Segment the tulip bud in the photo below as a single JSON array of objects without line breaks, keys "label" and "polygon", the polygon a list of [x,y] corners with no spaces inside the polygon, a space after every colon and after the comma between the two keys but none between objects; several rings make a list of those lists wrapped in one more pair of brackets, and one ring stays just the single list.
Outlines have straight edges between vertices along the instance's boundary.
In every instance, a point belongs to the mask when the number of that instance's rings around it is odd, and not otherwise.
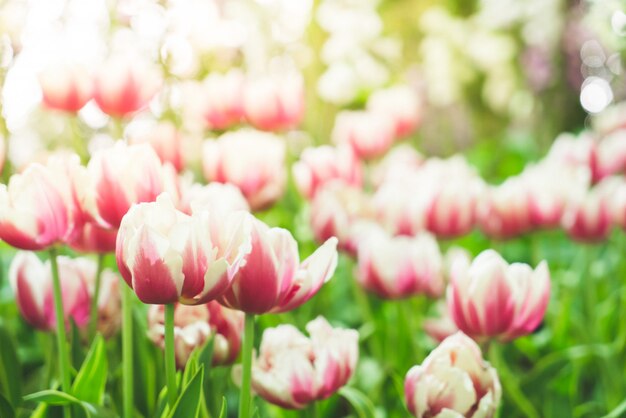
[{"label": "tulip bud", "polygon": [[393,144],[395,137],[395,127],[393,121],[389,116],[367,111],[342,111],[337,115],[331,136],[336,144],[348,144],[360,158],[367,159],[371,159],[383,155]]},{"label": "tulip bud", "polygon": [[491,237],[500,238],[510,238],[527,232],[531,227],[529,196],[529,192],[527,184],[522,177],[513,177],[496,187],[491,187],[485,194],[484,198],[480,203],[478,209],[478,221],[485,234]]},{"label": "tulip bud", "polygon": [[49,108],[69,112],[77,112],[91,99],[93,88],[92,78],[87,69],[79,64],[67,62],[58,62],[49,64],[39,75],[39,81],[43,95],[43,103]]},{"label": "tulip bud", "polygon": [[386,115],[392,119],[395,127],[395,138],[405,137],[414,132],[420,122],[421,114],[421,107],[419,99],[413,89],[406,85],[397,85],[389,88],[376,91],[368,98],[367,105],[367,109],[372,112]]},{"label": "tulip bud", "polygon": [[117,238],[116,257],[120,273],[142,302],[149,304],[167,304],[177,302],[193,305],[205,303],[218,297],[229,287],[245,256],[250,250],[249,220],[240,216],[216,217],[205,211],[190,216],[176,210],[168,194],[162,194],[155,202],[138,204],[132,207],[122,219]]},{"label": "tulip bud", "polygon": [[308,148],[303,151],[298,162],[295,163],[292,167],[294,179],[299,191],[305,198],[310,199],[314,197],[316,192],[326,183],[332,180],[339,180],[356,187],[360,187],[362,183],[362,169],[360,161],[357,159],[351,148],[346,146],[333,147],[326,145],[315,148]]},{"label": "tulip bud", "polygon": [[294,309],[307,301],[315,295],[324,283],[331,279],[337,265],[337,238],[330,238],[304,261],[300,264],[297,243],[289,231],[281,228],[270,228],[262,222],[246,212],[239,212],[233,216],[239,217],[240,222],[251,223],[251,250],[242,266],[236,274],[230,287],[220,298],[219,302],[230,308],[256,314],[285,312]]},{"label": "tulip bud", "polygon": [[462,333],[459,332],[447,338],[434,350],[429,354],[421,365],[415,366],[408,371],[405,380],[405,396],[408,409],[412,415],[418,418],[433,417],[465,417],[469,418],[488,417],[494,417],[501,400],[502,390],[496,370],[483,360],[481,350],[474,341]]},{"label": "tulip bud", "polygon": [[[179,370],[184,368],[193,350],[203,345],[208,339],[213,338],[213,352],[212,362],[213,366],[232,364],[239,354],[244,324],[244,314],[221,306],[216,302],[210,302],[206,304],[193,306],[177,304],[174,311],[174,342],[176,363]],[[165,349],[164,305],[152,305],[148,312],[148,336],[160,348]]]},{"label": "tulip bud", "polygon": [[572,238],[583,241],[592,242],[597,242],[606,239],[611,230],[614,215],[612,204],[619,186],[619,180],[616,178],[606,178],[585,193],[580,193],[576,198],[571,200],[564,213],[562,220],[562,226]]},{"label": "tulip bud", "polygon": [[243,100],[245,79],[243,74],[239,69],[234,69],[224,74],[214,73],[209,74],[203,81],[204,93],[202,109],[203,116],[209,127],[216,130],[223,130],[238,123],[244,116]]},{"label": "tulip bud", "polygon": [[40,250],[55,244],[71,241],[79,226],[80,212],[76,189],[77,179],[85,174],[76,155],[69,158],[52,157],[45,166],[37,163],[32,164],[22,173],[11,176],[8,186],[0,183],[0,238],[16,248],[31,250]]},{"label": "tulip bud", "polygon": [[374,292],[381,297],[390,299],[408,297],[423,294],[434,298],[442,295],[444,290],[443,262],[439,247],[435,239],[430,234],[423,234],[413,237],[391,237],[381,228],[377,228],[360,235],[358,247],[358,280],[366,289]]},{"label": "tulip bud", "polygon": [[147,62],[135,57],[114,56],[102,64],[96,76],[94,86],[94,98],[97,104],[104,113],[116,117],[123,117],[145,108],[160,88],[162,83],[162,78],[157,69]]},{"label": "tulip bud", "polygon": [[310,335],[309,339],[291,325],[281,325],[275,328],[266,329],[263,334],[258,357],[253,364],[252,375],[252,389],[270,403],[289,409],[301,409],[311,402],[328,398],[348,382],[355,370],[358,358],[358,331],[348,329],[332,328],[322,316],[306,324],[306,328]]},{"label": "tulip bud", "polygon": [[457,263],[452,267],[450,283],[447,290],[447,304],[452,318],[460,330],[475,339],[497,338],[502,341],[509,341],[532,332],[540,323],[544,316],[550,296],[550,276],[546,262],[542,261],[534,271],[527,264],[517,263],[509,264],[494,250],[486,250],[477,256],[469,266],[464,263]]},{"label": "tulip bud", "polygon": [[281,197],[284,192],[286,181],[285,158],[285,143],[278,137],[272,134],[248,129],[226,133],[219,137],[217,141],[206,141],[203,150],[203,167],[206,180],[233,184],[239,188],[246,198],[254,211],[269,207]]},{"label": "tulip bud", "polygon": [[162,163],[170,163],[175,169],[178,172],[182,171],[185,166],[182,147],[182,139],[180,134],[172,123],[167,122],[163,122],[154,125],[149,129],[145,131],[129,137],[129,143],[134,144],[147,143],[153,148]]},{"label": "tulip bud", "polygon": [[244,93],[244,108],[246,119],[255,127],[261,130],[268,131],[284,130],[296,127],[300,122],[304,113],[304,87],[303,80],[300,74],[293,73],[285,75],[276,75],[250,80],[246,83]]}]

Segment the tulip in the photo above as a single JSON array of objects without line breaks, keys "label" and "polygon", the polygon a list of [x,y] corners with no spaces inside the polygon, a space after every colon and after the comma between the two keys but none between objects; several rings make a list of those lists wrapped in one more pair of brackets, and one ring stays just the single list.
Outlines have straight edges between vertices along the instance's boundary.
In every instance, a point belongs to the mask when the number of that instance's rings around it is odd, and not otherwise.
[{"label": "tulip", "polygon": [[153,148],[162,163],[170,163],[178,173],[185,167],[182,146],[182,139],[180,134],[172,123],[168,122],[163,122],[154,125],[149,129],[136,135],[129,136],[129,143],[134,144],[147,143]]},{"label": "tulip", "polygon": [[371,159],[383,155],[393,144],[395,137],[395,128],[393,120],[388,116],[377,113],[366,111],[342,111],[337,115],[331,137],[336,144],[348,144],[360,158],[367,159]]},{"label": "tulip", "polygon": [[304,114],[304,87],[303,80],[300,74],[292,73],[293,74],[267,76],[250,80],[245,84],[244,95],[244,110],[246,119],[255,127],[261,130],[268,131],[284,130],[296,127],[300,122]]},{"label": "tulip", "polygon": [[362,183],[362,169],[361,164],[350,147],[345,146],[333,147],[326,145],[315,148],[308,148],[303,151],[298,162],[293,165],[293,174],[295,182],[299,191],[305,198],[310,199],[314,197],[316,193],[323,185],[332,180],[339,180],[356,187],[360,187]]},{"label": "tulip", "polygon": [[483,360],[480,348],[474,341],[462,333],[459,332],[447,338],[434,350],[426,358],[422,364],[411,368],[405,377],[405,395],[408,411],[417,418],[431,417],[436,418],[458,417],[477,418],[490,418],[495,416],[501,400],[502,391],[497,372],[491,365]]},{"label": "tulip", "polygon": [[396,235],[412,235],[425,230],[425,208],[426,202],[423,194],[407,193],[407,190],[420,190],[420,183],[415,175],[407,174],[405,178],[395,178],[383,183],[374,194],[371,200],[372,209],[378,222],[387,230]]},{"label": "tulip", "polygon": [[150,64],[135,57],[113,56],[103,63],[96,75],[94,86],[94,98],[97,104],[104,113],[116,117],[125,117],[146,107],[148,103],[155,95],[161,86],[162,78],[158,70]]},{"label": "tulip", "polygon": [[572,167],[584,167],[590,170],[592,180],[594,183],[600,180],[601,175],[599,170],[598,163],[597,145],[593,138],[588,134],[584,133],[577,137],[571,134],[565,133],[558,136],[553,143],[547,156],[546,160],[566,165]]},{"label": "tulip", "polygon": [[423,294],[434,298],[442,295],[445,287],[443,275],[443,260],[436,240],[429,234],[421,234],[414,237],[391,237],[381,228],[376,228],[360,236],[358,247],[358,270],[357,279],[366,289],[375,293],[381,297],[390,299],[401,298]]},{"label": "tulip", "polygon": [[606,239],[610,232],[614,220],[613,204],[620,181],[616,178],[606,178],[592,189],[585,193],[581,193],[577,198],[572,200],[565,210],[562,220],[562,226],[572,238],[583,241],[592,242],[598,242]]},{"label": "tulip", "polygon": [[439,343],[459,331],[459,329],[451,318],[444,301],[441,301],[436,304],[437,317],[431,317],[424,320],[423,325],[424,331],[433,339]]},{"label": "tulip", "polygon": [[395,136],[399,138],[407,136],[414,132],[420,122],[421,116],[421,107],[419,99],[413,89],[406,85],[397,85],[389,88],[376,91],[368,98],[367,105],[367,109],[372,112],[382,114],[391,118],[395,126]]},{"label": "tulip", "polygon": [[244,106],[243,102],[245,77],[239,69],[234,69],[224,74],[214,73],[209,74],[203,81],[203,95],[204,93],[202,108],[203,116],[210,129],[222,130],[226,129],[238,123],[244,117]]},{"label": "tulip", "polygon": [[285,142],[273,134],[247,129],[226,133],[219,137],[217,141],[206,141],[203,150],[203,167],[205,176],[208,181],[233,184],[241,190],[253,210],[259,210],[269,207],[281,197],[284,192],[286,183],[285,154]]},{"label": "tulip", "polygon": [[103,226],[114,229],[118,228],[123,217],[132,205],[137,203],[154,201],[160,193],[171,190],[169,175],[153,149],[146,144],[126,145],[121,141],[116,143],[113,147],[96,152],[89,162],[87,167],[91,184],[85,187],[86,192],[83,199],[84,210],[97,222]]},{"label": "tulip", "polygon": [[250,208],[244,196],[239,189],[231,184],[226,184],[214,182],[207,185],[201,185],[196,183],[186,186],[182,192],[181,201],[179,206],[182,211],[188,214],[204,210],[207,210],[212,213],[218,213],[224,215],[241,210],[249,212]]},{"label": "tulip", "polygon": [[452,267],[450,283],[447,290],[447,304],[452,318],[460,330],[475,339],[495,338],[501,341],[509,341],[532,332],[540,323],[544,316],[550,296],[550,276],[546,262],[542,261],[534,271],[528,264],[518,263],[508,264],[496,251],[486,250],[477,256],[469,266],[463,263],[457,263]]},{"label": "tulip", "polygon": [[84,175],[77,156],[66,158],[56,156],[50,158],[46,166],[36,163],[32,164],[22,173],[11,176],[8,186],[0,184],[0,238],[14,247],[27,250],[41,250],[58,243],[64,243],[72,240],[79,226],[80,213],[76,188],[78,178]]},{"label": "tulip", "polygon": [[488,189],[484,199],[479,205],[478,212],[478,221],[482,229],[488,236],[498,238],[510,238],[527,232],[531,227],[531,219],[528,186],[522,177],[511,177],[499,186]]},{"label": "tulip", "polygon": [[[104,269],[101,273],[100,284],[100,288],[98,292],[97,316],[96,330],[106,338],[109,338],[117,334],[121,326],[121,296],[119,286],[120,281],[118,275],[109,269]],[[96,283],[97,283],[95,263],[93,261],[89,267],[90,274],[86,276],[92,301],[96,292]]]},{"label": "tulip", "polygon": [[266,329],[263,334],[258,357],[254,363],[252,374],[252,386],[256,393],[269,402],[287,409],[301,409],[311,402],[326,399],[347,383],[354,373],[358,358],[358,331],[348,329],[332,328],[322,316],[306,324],[310,338],[308,338],[291,325],[281,325],[275,328]]},{"label": "tulip", "polygon": [[39,75],[39,83],[41,87],[43,95],[43,103],[49,108],[69,112],[77,112],[91,99],[93,88],[92,78],[87,69],[77,63],[63,62],[58,62],[49,64]]},{"label": "tulip", "polygon": [[[212,365],[225,365],[232,364],[236,359],[240,351],[244,320],[244,314],[221,306],[216,302],[210,302],[206,304],[193,306],[177,304],[174,311],[174,329],[176,364],[180,370],[184,368],[193,350],[203,345],[208,339],[212,338],[213,350]],[[164,305],[152,305],[148,312],[148,337],[162,350],[165,346]]]},{"label": "tulip", "polygon": [[246,261],[236,274],[230,287],[219,299],[220,303],[230,308],[240,310],[250,314],[277,313],[289,311],[303,304],[316,294],[324,283],[331,279],[337,264],[337,238],[330,238],[304,261],[300,264],[297,243],[289,231],[281,228],[270,228],[262,222],[246,212],[238,212],[235,216],[240,218],[240,222],[251,223],[251,251],[246,257]]},{"label": "tulip", "polygon": [[377,188],[387,183],[405,179],[407,176],[411,176],[415,174],[424,161],[424,157],[414,148],[407,144],[402,144],[391,149],[373,169],[371,177],[372,182]]},{"label": "tulip", "polygon": [[123,218],[118,233],[116,247],[116,258],[121,275],[142,302],[149,304],[171,304],[177,302],[193,305],[205,303],[221,295],[230,285],[250,248],[249,221],[239,216],[215,217],[205,211],[189,216],[177,210],[167,193],[158,197],[156,202],[142,203],[133,206]]},{"label": "tulip", "polygon": [[83,222],[78,234],[68,243],[71,248],[78,252],[104,254],[114,252],[116,243],[117,230],[103,227],[94,222]]},{"label": "tulip", "polygon": [[317,193],[311,204],[310,223],[315,239],[319,242],[323,242],[333,237],[338,238],[339,248],[352,254],[356,253],[355,229],[358,222],[371,217],[369,203],[363,191],[359,188],[349,186],[340,181],[332,181]]},{"label": "tulip", "polygon": [[600,178],[619,173],[623,173],[626,169],[626,129],[621,129],[603,137],[597,146],[597,164]]}]

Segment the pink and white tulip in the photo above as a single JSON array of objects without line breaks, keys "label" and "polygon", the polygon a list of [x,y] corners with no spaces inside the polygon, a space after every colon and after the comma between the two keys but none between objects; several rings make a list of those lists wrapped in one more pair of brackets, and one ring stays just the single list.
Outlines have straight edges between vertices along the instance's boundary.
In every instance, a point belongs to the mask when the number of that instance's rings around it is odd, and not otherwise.
[{"label": "pink and white tulip", "polygon": [[584,132],[577,137],[568,133],[564,133],[558,136],[552,145],[548,154],[545,159],[548,161],[572,167],[585,167],[590,171],[592,180],[595,184],[601,177],[598,165],[598,161],[597,144],[593,137]]},{"label": "pink and white tulip", "polygon": [[403,298],[424,294],[434,298],[443,295],[445,284],[443,274],[443,259],[436,240],[430,234],[421,234],[414,237],[392,237],[380,228],[375,228],[360,235],[358,247],[358,270],[357,279],[366,289],[375,293],[381,297],[390,299]]},{"label": "pink and white tulip", "polygon": [[162,163],[168,163],[172,165],[178,173],[185,168],[185,161],[183,153],[182,138],[180,133],[172,123],[168,122],[161,122],[153,126],[146,130],[135,135],[130,135],[129,140],[129,144],[138,144],[145,143],[151,146],[154,150]]},{"label": "pink and white tulip", "polygon": [[395,126],[393,121],[389,116],[367,111],[342,111],[337,115],[334,127],[331,135],[334,142],[339,145],[344,144],[350,145],[359,158],[366,159],[372,159],[381,156],[390,149],[395,139]]},{"label": "pink and white tulip", "polygon": [[88,70],[80,64],[68,62],[56,62],[50,64],[40,73],[38,78],[42,91],[44,105],[49,108],[73,113],[79,110],[92,98],[93,88],[93,82],[92,77]]},{"label": "pink and white tulip", "polygon": [[86,253],[96,253],[100,254],[111,253],[115,251],[117,231],[116,229],[105,228],[94,222],[86,221],[82,223],[78,232],[68,244],[73,249],[76,251]]},{"label": "pink and white tulip", "polygon": [[437,316],[428,318],[423,321],[423,329],[432,339],[440,343],[448,337],[459,331],[459,329],[451,318],[447,309],[447,307],[444,301],[439,301],[436,305]]},{"label": "pink and white tulip", "polygon": [[167,194],[162,194],[155,202],[135,204],[122,219],[117,238],[116,253],[117,262],[121,275],[142,302],[149,304],[167,304],[177,302],[192,305],[205,303],[218,297],[229,287],[250,249],[250,222],[240,216],[216,217],[205,211],[189,216],[177,210]]},{"label": "pink and white tulip", "polygon": [[301,75],[296,73],[273,75],[251,79],[246,83],[244,93],[244,110],[247,121],[258,129],[266,131],[274,131],[290,129],[296,127],[302,119],[304,114],[304,83]]},{"label": "pink and white tulip", "polygon": [[616,178],[606,178],[585,193],[581,193],[577,198],[572,200],[567,207],[562,218],[562,226],[571,237],[577,240],[589,242],[596,242],[601,241],[607,238],[613,225],[614,214],[612,205],[619,185],[619,180]]},{"label": "pink and white tulip", "polygon": [[241,130],[224,134],[215,141],[206,141],[203,150],[203,166],[204,174],[207,180],[223,183],[231,183],[240,189],[248,201],[253,210],[265,209],[277,201],[284,194],[286,183],[285,157],[286,149],[284,141],[280,138],[272,134],[248,129]]},{"label": "pink and white tulip", "polygon": [[410,369],[405,377],[405,395],[408,411],[417,418],[491,418],[495,416],[503,394],[497,372],[490,364],[484,361],[479,347],[473,340],[459,332],[447,338],[434,350],[426,358],[423,363]]},{"label": "pink and white tulip", "polygon": [[405,137],[413,133],[421,121],[421,105],[418,96],[412,88],[406,85],[397,85],[389,88],[375,91],[368,99],[367,104],[367,109],[372,112],[382,114],[391,118],[395,126],[395,134],[396,138],[400,138]]},{"label": "pink and white tulip", "polygon": [[597,157],[598,177],[602,178],[626,171],[626,129],[621,129],[603,137],[597,146]]},{"label": "pink and white tulip", "polygon": [[524,178],[520,176],[510,178],[500,185],[487,190],[483,200],[479,203],[478,210],[478,221],[483,232],[490,237],[501,238],[510,238],[527,232],[531,229],[530,198],[530,192]]},{"label": "pink and white tulip", "polygon": [[392,148],[374,167],[370,178],[375,187],[380,187],[388,183],[404,179],[415,174],[424,161],[424,156],[411,146],[407,144],[401,144]]},{"label": "pink and white tulip", "polygon": [[542,261],[534,271],[528,264],[518,263],[508,264],[496,251],[486,250],[477,256],[469,266],[463,263],[456,263],[452,268],[450,281],[447,291],[447,302],[450,315],[460,330],[478,340],[493,338],[503,341],[509,341],[532,332],[542,322],[550,296],[550,276],[546,262]]},{"label": "pink and white tulip", "polygon": [[[235,361],[240,351],[244,324],[244,313],[223,307],[215,301],[206,304],[193,306],[177,304],[174,311],[174,344],[176,364],[179,369],[183,369],[194,349],[201,347],[208,339],[213,338],[213,353],[212,364],[216,366],[231,364]],[[164,305],[152,305],[148,312],[148,337],[163,350],[165,346]]]},{"label": "pink and white tulip", "polygon": [[321,316],[307,324],[308,338],[291,325],[281,325],[275,328],[266,329],[263,334],[258,357],[253,363],[252,376],[252,388],[260,396],[269,402],[287,409],[302,409],[312,402],[328,398],[348,382],[354,373],[358,359],[358,334],[356,330],[334,328]]},{"label": "pink and white tulip", "polygon": [[330,238],[303,262],[299,262],[298,245],[290,232],[281,228],[270,228],[262,222],[246,212],[237,212],[240,222],[251,223],[251,250],[238,272],[234,276],[232,284],[218,300],[227,307],[255,314],[286,312],[300,306],[314,296],[327,281],[331,279],[337,265],[337,238]]},{"label": "pink and white tulip", "polygon": [[114,117],[124,117],[136,112],[145,108],[161,87],[162,77],[157,68],[151,64],[136,57],[113,56],[101,65],[96,75],[94,85],[94,100],[103,112]]},{"label": "pink and white tulip", "polygon": [[316,148],[308,148],[303,151],[298,162],[295,163],[292,168],[294,179],[299,191],[305,198],[309,199],[313,198],[318,190],[331,180],[337,180],[342,181],[349,185],[360,187],[362,183],[362,167],[360,162],[350,147],[345,146],[333,147],[328,145],[324,145]]},{"label": "pink and white tulip", "polygon": [[245,78],[242,72],[236,68],[224,74],[215,73],[211,73],[203,80],[203,93],[202,114],[209,128],[217,130],[224,130],[240,122],[244,116],[244,102],[243,104],[244,92]]},{"label": "pink and white tulip", "polygon": [[231,184],[214,182],[207,185],[203,185],[196,183],[183,186],[179,207],[184,212],[188,214],[199,211],[206,210],[212,213],[226,214],[238,211],[250,211],[250,206],[239,188]]}]

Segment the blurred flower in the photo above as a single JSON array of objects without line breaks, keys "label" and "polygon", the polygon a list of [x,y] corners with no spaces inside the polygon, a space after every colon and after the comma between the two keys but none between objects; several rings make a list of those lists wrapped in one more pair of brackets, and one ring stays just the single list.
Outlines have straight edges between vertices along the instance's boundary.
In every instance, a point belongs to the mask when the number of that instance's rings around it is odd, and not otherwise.
[{"label": "blurred flower", "polygon": [[[180,369],[184,369],[188,359],[194,349],[201,347],[208,339],[212,338],[213,350],[212,365],[223,365],[232,364],[236,359],[240,351],[244,322],[244,314],[221,306],[216,302],[212,301],[206,304],[191,306],[176,304],[174,312],[174,330],[176,366]],[[163,350],[165,346],[164,305],[152,305],[148,311],[148,337]]]},{"label": "blurred flower", "polygon": [[259,129],[269,131],[285,130],[296,127],[300,122],[304,113],[304,86],[302,76],[297,73],[288,73],[290,74],[272,75],[248,80],[245,85],[244,96],[244,108],[246,119],[254,126]]},{"label": "blurred flower", "polygon": [[347,146],[342,146],[334,147],[327,145],[314,148],[308,148],[303,151],[298,162],[295,163],[292,168],[294,179],[299,191],[305,198],[310,199],[314,197],[317,191],[329,181],[334,180],[342,181],[349,185],[360,187],[362,183],[362,168],[361,163],[356,157],[351,148]]},{"label": "blurred flower", "polygon": [[49,64],[39,75],[39,81],[43,95],[43,102],[48,108],[69,112],[76,112],[82,108],[92,97],[93,87],[93,81],[91,75],[86,68],[77,63],[59,61],[59,62]]},{"label": "blurred flower", "polygon": [[242,72],[238,69],[233,69],[224,74],[216,73],[211,73],[203,80],[203,115],[210,129],[222,130],[227,128],[240,122],[244,115],[244,109],[243,105],[245,78]]},{"label": "blurred flower", "polygon": [[447,338],[434,350],[429,354],[421,365],[415,366],[408,371],[405,380],[405,396],[408,409],[412,415],[419,418],[432,417],[463,417],[474,418],[495,416],[501,399],[502,391],[496,369],[483,360],[479,346],[472,339],[459,332]]},{"label": "blurred flower", "polygon": [[303,304],[316,294],[324,283],[331,279],[337,264],[337,238],[330,238],[311,255],[300,264],[297,243],[289,231],[281,228],[270,228],[262,222],[246,212],[238,212],[236,216],[240,223],[251,224],[251,251],[234,278],[232,284],[218,301],[228,307],[249,313],[260,314],[268,312],[276,313],[289,311]]},{"label": "blurred flower", "polygon": [[[32,252],[18,252],[12,261],[9,271],[9,276],[19,309],[27,322],[36,328],[45,331],[50,331],[56,329],[56,321],[53,298],[52,272],[49,261],[43,262]],[[70,325],[70,319],[83,331],[89,321],[90,307],[93,298],[96,270],[96,264],[91,260],[84,258],[71,259],[64,256],[57,257],[61,287],[66,327]],[[109,337],[116,333],[120,325],[120,297],[117,286],[118,280],[116,275],[109,270],[105,270],[102,275],[101,288],[98,304],[98,329],[105,337]]]},{"label": "blurred flower", "polygon": [[240,216],[217,217],[204,210],[189,216],[177,210],[167,194],[158,196],[156,202],[135,204],[123,218],[117,235],[116,256],[120,273],[142,302],[149,304],[165,304],[177,302],[192,305],[205,303],[219,296],[228,288],[250,249],[249,220]]},{"label": "blurred flower", "polygon": [[436,240],[430,235],[425,233],[412,237],[391,237],[381,228],[373,228],[359,236],[358,247],[358,270],[357,279],[366,289],[372,291],[381,297],[391,299],[402,298],[424,294],[433,298],[443,295],[445,285],[443,274],[443,260]]},{"label": "blurred flower", "polygon": [[444,301],[439,301],[436,305],[437,317],[430,317],[424,320],[423,325],[424,330],[431,338],[440,343],[450,336],[458,332],[458,328],[450,316]]},{"label": "blurred flower", "polygon": [[111,116],[118,117],[123,117],[145,108],[160,88],[162,83],[162,78],[158,70],[151,64],[135,56],[113,56],[101,65],[96,75],[94,87],[94,98],[101,110]]},{"label": "blurred flower", "polygon": [[101,254],[115,252],[117,229],[105,228],[94,222],[87,221],[83,221],[78,233],[76,234],[68,244],[73,250],[85,253],[97,253]]},{"label": "blurred flower", "polygon": [[598,177],[603,178],[610,175],[626,172],[626,129],[615,131],[601,139],[597,146],[597,159]]},{"label": "blurred flower", "polygon": [[393,119],[386,115],[369,111],[343,111],[337,114],[334,127],[331,135],[334,142],[339,145],[344,144],[350,145],[355,152],[360,158],[369,159],[381,156],[391,147],[395,139],[395,128]]},{"label": "blurred flower", "polygon": [[263,334],[258,357],[253,363],[252,376],[252,387],[255,392],[269,402],[287,409],[301,409],[311,402],[326,399],[347,383],[354,373],[358,358],[358,332],[350,329],[333,328],[323,317],[319,317],[307,324],[306,328],[310,335],[309,339],[291,325],[281,325],[275,328],[267,328]]},{"label": "blurred flower", "polygon": [[82,170],[77,156],[73,155],[69,157],[57,156],[50,157],[46,166],[36,163],[29,165],[23,173],[11,175],[8,186],[0,183],[0,238],[14,247],[29,250],[40,250],[55,244],[71,241],[77,230],[80,213],[76,189],[76,178],[80,177]]},{"label": "blurred flower", "polygon": [[147,143],[154,149],[159,158],[162,163],[169,163],[179,172],[185,168],[185,164],[182,147],[182,139],[181,135],[173,124],[169,122],[162,122],[152,126],[148,129],[134,135],[129,135],[129,144],[136,144]]},{"label": "blurred flower", "polygon": [[180,210],[188,214],[199,211],[205,210],[222,215],[241,210],[250,211],[248,203],[239,188],[231,184],[226,184],[214,182],[207,185],[203,185],[196,183],[183,187],[180,205]]},{"label": "blurred flower", "polygon": [[408,144],[401,144],[394,147],[376,164],[371,172],[371,180],[374,186],[378,187],[394,180],[403,180],[414,174],[424,161],[424,156]]},{"label": "blurred flower", "polygon": [[491,237],[500,238],[510,238],[527,232],[531,226],[530,208],[529,197],[530,191],[527,183],[522,176],[508,178],[505,182],[498,186],[489,188],[485,194],[479,205],[478,216],[479,223],[484,233]]},{"label": "blurred flower", "polygon": [[276,135],[248,129],[243,129],[238,131],[225,133],[215,141],[206,141],[203,150],[203,166],[204,174],[207,180],[234,184],[241,190],[253,210],[259,210],[269,207],[281,197],[284,192],[286,180],[285,155],[286,150],[284,141]]},{"label": "blurred flower", "polygon": [[611,230],[613,219],[613,213],[611,203],[620,181],[615,178],[606,178],[585,193],[580,194],[568,204],[562,218],[562,226],[572,238],[583,241],[592,242],[602,241],[608,236]]},{"label": "blurred flower", "polygon": [[119,227],[122,218],[133,204],[137,203],[154,201],[158,195],[164,191],[172,191],[170,175],[161,163],[154,149],[147,144],[127,145],[120,140],[113,147],[97,151],[90,160],[87,166],[90,184],[86,185],[83,200],[83,208],[94,220],[100,224],[114,229]]},{"label": "blurred flower", "polygon": [[317,242],[322,242],[334,236],[338,239],[339,248],[353,254],[357,253],[354,232],[354,227],[359,220],[367,219],[371,217],[368,199],[360,188],[350,186],[340,181],[331,181],[317,193],[311,204],[310,222],[313,233]]},{"label": "blurred flower", "polygon": [[624,101],[605,108],[602,112],[594,115],[592,121],[594,130],[602,135],[607,135],[615,131],[626,128],[626,101]]},{"label": "blurred flower", "polygon": [[545,160],[562,164],[572,167],[584,167],[589,169],[593,182],[599,181],[600,177],[597,164],[597,146],[593,138],[588,133],[583,133],[577,137],[568,133],[563,133],[557,137],[553,143]]},{"label": "blurred flower", "polygon": [[395,137],[400,138],[412,134],[420,122],[421,114],[421,107],[419,99],[413,89],[406,85],[397,85],[392,87],[375,91],[369,98],[367,104],[367,109],[372,112],[386,115],[392,119],[395,125]]},{"label": "blurred flower", "polygon": [[550,296],[550,275],[546,262],[542,261],[534,271],[527,264],[519,263],[508,264],[498,253],[492,250],[486,250],[477,256],[469,266],[459,263],[454,265],[451,272],[451,279],[447,291],[447,302],[451,317],[459,328],[474,339],[496,338],[501,341],[509,341],[532,332],[540,323],[544,316]]}]

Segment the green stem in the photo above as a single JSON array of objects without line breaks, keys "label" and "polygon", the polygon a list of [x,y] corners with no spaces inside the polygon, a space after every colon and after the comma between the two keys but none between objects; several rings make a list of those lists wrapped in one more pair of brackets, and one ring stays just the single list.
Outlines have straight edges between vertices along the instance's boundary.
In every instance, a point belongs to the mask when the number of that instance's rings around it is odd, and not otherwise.
[{"label": "green stem", "polygon": [[172,409],[176,403],[177,397],[176,370],[175,361],[174,332],[174,310],[175,312],[174,304],[167,304],[165,307],[165,363],[166,375],[168,404]]},{"label": "green stem", "polygon": [[251,379],[252,357],[254,334],[254,322],[255,318],[254,314],[245,313],[245,326],[243,340],[242,362],[243,370],[239,410],[238,418],[250,418],[251,389]]},{"label": "green stem", "polygon": [[493,367],[496,368],[501,380],[505,395],[511,400],[526,417],[531,418],[540,418],[539,414],[530,401],[521,390],[516,379],[513,374],[508,368],[501,354],[499,344],[496,342],[491,342],[488,349],[489,359]]},{"label": "green stem", "polygon": [[100,293],[101,282],[101,278],[104,265],[104,254],[99,254],[97,260],[97,267],[95,280],[94,291],[91,303],[90,310],[90,316],[88,332],[89,338],[91,341],[94,338],[97,331],[98,317],[98,305]]},{"label": "green stem", "polygon": [[[49,253],[52,273],[53,285],[54,306],[55,310],[57,338],[58,358],[61,386],[63,391],[67,393],[71,393],[70,361],[69,358],[69,351],[67,346],[65,322],[61,285],[59,275],[57,260],[57,254],[55,248],[50,248]],[[71,417],[71,410],[68,406],[63,409],[65,418]]]},{"label": "green stem", "polygon": [[132,313],[132,292],[125,282],[122,282],[122,309],[123,313],[122,336],[122,352],[123,374],[123,418],[134,418],[133,384],[133,343],[132,334],[133,330]]},{"label": "green stem", "polygon": [[319,416],[319,403],[314,401],[307,407],[307,417],[310,418],[318,418]]}]

